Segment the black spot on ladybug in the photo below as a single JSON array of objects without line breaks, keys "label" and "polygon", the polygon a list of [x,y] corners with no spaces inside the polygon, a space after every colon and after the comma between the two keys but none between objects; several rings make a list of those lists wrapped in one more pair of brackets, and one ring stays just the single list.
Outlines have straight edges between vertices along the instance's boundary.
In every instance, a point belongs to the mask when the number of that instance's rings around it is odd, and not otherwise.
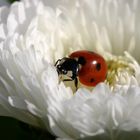
[{"label": "black spot on ladybug", "polygon": [[90,79],[90,83],[92,83],[96,81],[94,80],[96,79],[92,78]]},{"label": "black spot on ladybug", "polygon": [[98,63],[96,65],[96,69],[98,72],[101,68],[101,65],[102,64]]},{"label": "black spot on ladybug", "polygon": [[82,65],[85,65],[86,63],[86,61],[84,57],[80,56],[78,59],[78,63]]}]

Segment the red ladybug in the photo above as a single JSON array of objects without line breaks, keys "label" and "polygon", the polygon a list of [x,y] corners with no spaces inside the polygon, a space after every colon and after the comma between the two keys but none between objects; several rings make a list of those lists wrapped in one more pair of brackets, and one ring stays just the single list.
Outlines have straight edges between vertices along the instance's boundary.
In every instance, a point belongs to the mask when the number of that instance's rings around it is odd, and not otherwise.
[{"label": "red ladybug", "polygon": [[106,62],[102,56],[94,52],[89,51],[85,50],[79,50],[81,51],[76,51],[70,54],[69,57],[65,57],[56,61],[55,65],[59,76],[60,74],[64,75],[67,75],[70,70],[72,73],[72,75],[68,77],[71,79],[65,79],[62,81],[73,81],[74,79],[76,89],[77,89],[78,83],[77,77],[79,77],[80,82],[85,85],[88,86],[96,86],[99,82],[103,82],[106,78],[107,72],[107,66]]}]

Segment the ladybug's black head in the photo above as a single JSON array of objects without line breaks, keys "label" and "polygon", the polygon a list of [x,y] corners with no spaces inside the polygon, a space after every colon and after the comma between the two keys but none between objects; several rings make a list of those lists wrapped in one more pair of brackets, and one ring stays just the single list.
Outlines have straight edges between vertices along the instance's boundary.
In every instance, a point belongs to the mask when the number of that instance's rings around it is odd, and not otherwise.
[{"label": "ladybug's black head", "polygon": [[77,75],[78,70],[79,66],[78,62],[74,59],[65,57],[64,58],[57,60],[57,62],[55,64],[58,74],[68,75],[66,74],[70,71],[73,73],[71,74]]},{"label": "ladybug's black head", "polygon": [[58,74],[61,74],[66,75],[67,73],[68,72],[66,67],[65,64],[68,58],[63,58],[58,60],[57,60],[55,64]]},{"label": "ladybug's black head", "polygon": [[67,74],[67,70],[63,67],[64,66],[60,64],[56,66],[58,74],[61,74],[66,75]]},{"label": "ladybug's black head", "polygon": [[65,57],[64,58],[57,60],[55,64],[56,70],[57,68],[58,75],[62,74],[63,75],[67,75],[68,78],[63,80],[64,81],[73,81],[74,79],[75,86],[77,91],[78,80],[77,78],[80,66],[78,66],[82,64],[80,63],[76,59]]}]

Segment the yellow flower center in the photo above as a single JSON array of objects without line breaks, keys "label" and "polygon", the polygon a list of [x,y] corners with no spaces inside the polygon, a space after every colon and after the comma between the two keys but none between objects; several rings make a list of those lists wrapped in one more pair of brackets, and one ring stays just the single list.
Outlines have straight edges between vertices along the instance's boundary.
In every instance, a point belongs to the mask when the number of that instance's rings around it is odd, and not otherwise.
[{"label": "yellow flower center", "polygon": [[105,82],[111,87],[114,88],[116,84],[123,85],[128,84],[130,81],[130,77],[133,76],[135,77],[135,72],[133,60],[132,60],[125,55],[123,56],[113,56],[111,59],[107,60],[108,70],[108,72],[107,77]]}]

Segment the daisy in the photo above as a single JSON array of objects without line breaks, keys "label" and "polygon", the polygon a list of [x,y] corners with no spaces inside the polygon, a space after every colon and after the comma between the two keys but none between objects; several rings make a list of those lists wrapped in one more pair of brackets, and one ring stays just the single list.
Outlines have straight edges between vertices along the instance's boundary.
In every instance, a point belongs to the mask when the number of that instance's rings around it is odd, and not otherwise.
[{"label": "daisy", "polygon": [[[139,12],[140,2],[136,0],[70,0],[72,1],[64,0],[59,1],[53,0],[23,0],[20,2],[15,2],[9,7],[1,7],[0,12],[0,86],[0,115],[13,117],[22,121],[50,132],[57,137],[61,139],[94,139],[92,138],[117,140],[118,139],[139,139],[140,123],[139,119],[140,117],[140,72],[139,47],[140,41]],[[67,56],[77,50],[88,50],[96,52],[104,57],[108,66],[108,74],[105,81],[90,89],[80,84],[76,92],[73,86],[73,82],[68,83],[61,81],[54,65],[57,60]]]}]

